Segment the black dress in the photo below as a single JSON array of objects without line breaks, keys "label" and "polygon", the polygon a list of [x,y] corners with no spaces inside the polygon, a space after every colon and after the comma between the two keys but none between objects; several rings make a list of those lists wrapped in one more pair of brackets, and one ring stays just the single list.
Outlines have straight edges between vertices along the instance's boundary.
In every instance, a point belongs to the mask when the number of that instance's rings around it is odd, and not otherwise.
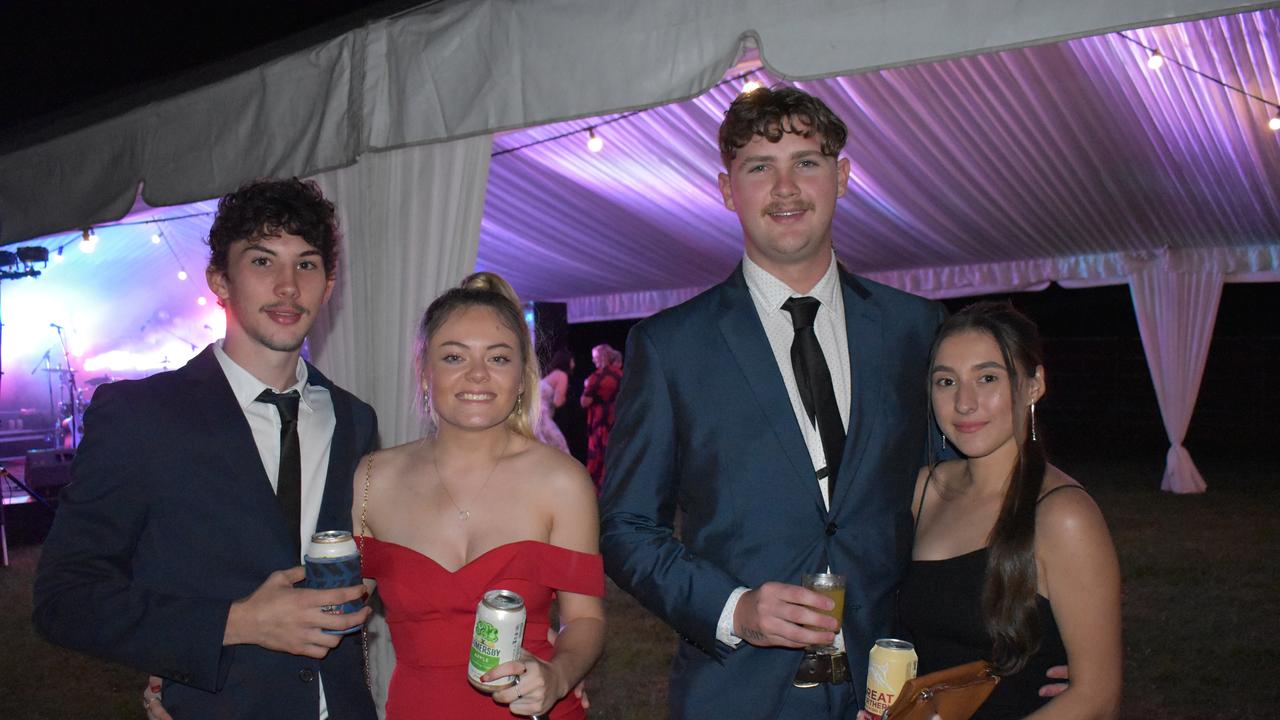
[{"label": "black dress", "polygon": [[[963,555],[936,561],[912,560],[900,590],[898,600],[899,619],[905,635],[916,645],[919,675],[978,660],[991,658],[991,643],[985,631],[981,602],[989,550],[983,548]],[[1001,720],[1023,718],[1049,701],[1038,696],[1039,688],[1049,683],[1044,674],[1050,667],[1067,664],[1066,652],[1048,599],[1037,594],[1037,611],[1040,634],[1040,646],[1020,672],[1002,678],[990,697],[973,717],[977,720]],[[1041,496],[1037,502],[1060,490],[1080,486],[1062,485]],[[923,494],[916,522],[924,511]]]}]

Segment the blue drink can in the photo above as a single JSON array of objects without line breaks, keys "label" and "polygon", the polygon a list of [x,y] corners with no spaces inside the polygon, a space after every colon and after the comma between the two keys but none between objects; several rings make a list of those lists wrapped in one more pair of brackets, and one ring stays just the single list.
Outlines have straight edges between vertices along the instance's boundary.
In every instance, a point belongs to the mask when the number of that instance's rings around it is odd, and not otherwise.
[{"label": "blue drink can", "polygon": [[[351,533],[347,531],[322,531],[313,534],[304,558],[306,576],[303,587],[321,589],[345,588],[359,585],[362,581],[360,555]],[[343,604],[328,607],[324,610],[333,614],[357,612],[363,605],[362,601],[357,600]],[[357,625],[342,631],[324,630],[330,634],[347,634],[359,630],[361,626]]]}]

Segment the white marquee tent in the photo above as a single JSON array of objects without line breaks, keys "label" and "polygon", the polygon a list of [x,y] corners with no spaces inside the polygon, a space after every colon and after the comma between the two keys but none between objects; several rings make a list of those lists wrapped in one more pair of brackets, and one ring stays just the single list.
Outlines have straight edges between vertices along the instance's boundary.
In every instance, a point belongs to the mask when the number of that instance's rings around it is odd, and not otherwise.
[{"label": "white marquee tent", "polygon": [[[1203,481],[1181,444],[1194,404],[1223,281],[1280,281],[1280,150],[1265,125],[1267,108],[1182,72],[1151,78],[1140,67],[1147,45],[1260,96],[1276,99],[1280,50],[1276,10],[1157,29],[1149,27],[1258,9],[1274,3],[1203,0],[970,0],[856,0],[548,1],[455,0],[427,4],[235,76],[0,157],[0,243],[5,244],[119,219],[141,198],[153,208],[206,200],[259,175],[314,176],[338,205],[348,239],[339,289],[315,335],[314,356],[332,377],[376,405],[387,444],[418,433],[410,402],[412,329],[427,301],[478,264],[505,273],[529,299],[566,300],[577,319],[642,315],[723,278],[741,250],[731,215],[714,209],[714,126],[734,87],[707,88],[754,66],[739,63],[745,45],[756,47],[767,80],[799,79],[851,122],[855,191],[837,219],[838,253],[854,270],[922,294],[944,296],[1063,285],[1130,284],[1171,448],[1163,487],[1180,492],[1203,491]],[[620,162],[586,158],[579,141],[531,142],[594,124]],[[620,113],[681,101],[603,124]],[[1133,69],[1115,70],[1114,59],[1127,57]]]}]

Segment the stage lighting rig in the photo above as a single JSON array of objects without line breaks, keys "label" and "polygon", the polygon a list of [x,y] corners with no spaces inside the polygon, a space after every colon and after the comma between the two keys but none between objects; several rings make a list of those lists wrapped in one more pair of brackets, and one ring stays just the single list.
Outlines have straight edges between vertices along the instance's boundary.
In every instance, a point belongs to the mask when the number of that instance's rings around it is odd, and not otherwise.
[{"label": "stage lighting rig", "polygon": [[[27,246],[17,248],[16,252],[4,250],[0,250],[0,280],[8,280],[26,277],[37,277],[41,275],[41,270],[47,267],[49,259],[49,249],[39,246]],[[41,269],[35,268],[38,263]]]}]

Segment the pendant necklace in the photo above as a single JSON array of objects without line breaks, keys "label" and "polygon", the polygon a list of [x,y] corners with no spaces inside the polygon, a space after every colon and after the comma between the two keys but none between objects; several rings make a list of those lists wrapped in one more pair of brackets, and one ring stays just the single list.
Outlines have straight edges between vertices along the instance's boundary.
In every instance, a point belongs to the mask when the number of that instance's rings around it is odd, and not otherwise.
[{"label": "pendant necklace", "polygon": [[[438,451],[438,444],[433,450],[432,459],[433,465],[437,478],[451,503],[457,511],[458,520],[465,522],[471,517],[471,512],[458,505],[444,480],[439,468],[437,459]],[[507,432],[504,444],[483,484],[472,499],[479,498],[491,480],[507,449],[510,441],[510,433]]]}]

